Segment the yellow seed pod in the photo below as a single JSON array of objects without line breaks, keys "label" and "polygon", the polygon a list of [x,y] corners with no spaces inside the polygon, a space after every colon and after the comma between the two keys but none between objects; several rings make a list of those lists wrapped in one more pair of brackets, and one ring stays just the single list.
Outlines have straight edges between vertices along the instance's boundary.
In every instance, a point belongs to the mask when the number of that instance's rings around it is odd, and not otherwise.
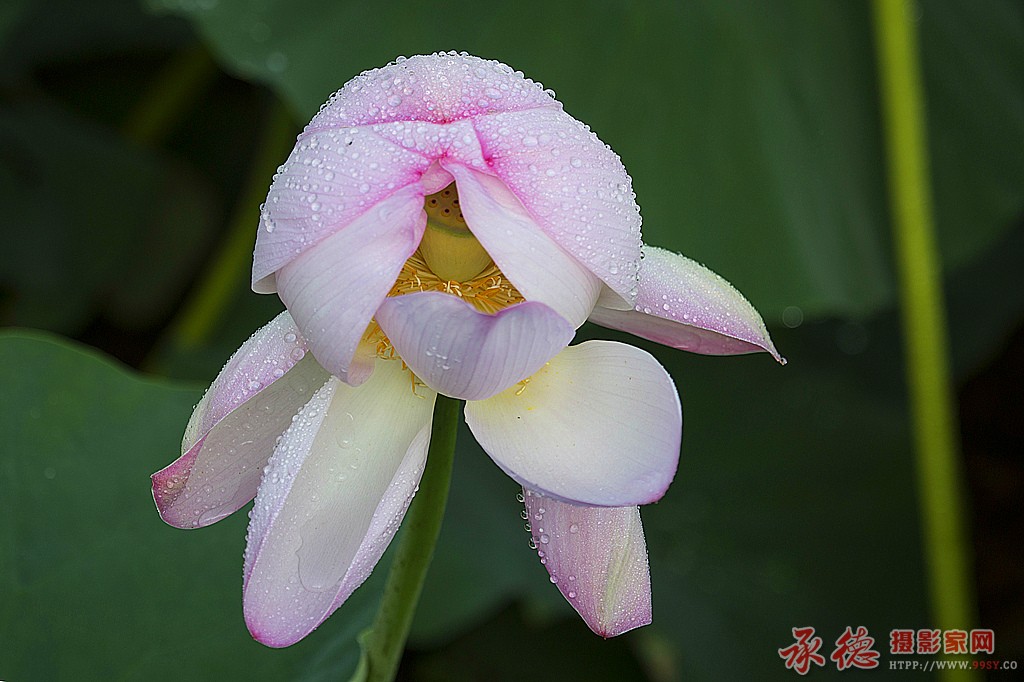
[{"label": "yellow seed pod", "polygon": [[419,250],[425,262],[440,279],[461,282],[474,278],[492,263],[490,256],[469,229],[460,208],[457,190],[454,183],[440,191],[426,197],[424,207],[428,217],[426,229]]}]

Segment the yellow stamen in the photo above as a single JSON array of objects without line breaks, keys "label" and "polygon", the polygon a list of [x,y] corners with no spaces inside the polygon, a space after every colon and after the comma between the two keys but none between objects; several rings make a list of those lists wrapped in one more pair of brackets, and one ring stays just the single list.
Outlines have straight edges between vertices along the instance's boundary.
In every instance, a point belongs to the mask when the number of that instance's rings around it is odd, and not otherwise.
[{"label": "yellow stamen", "polygon": [[[525,299],[497,267],[469,231],[458,205],[458,196],[453,184],[443,191],[425,198],[425,210],[428,215],[428,228],[418,250],[404,264],[388,296],[398,296],[415,292],[438,291],[459,297],[483,313],[493,314]],[[372,320],[361,341],[369,345],[380,359],[400,359],[395,349],[376,321]],[[427,258],[425,251],[440,246],[440,267],[437,257]],[[417,387],[424,385],[410,372],[414,394]],[[455,235],[449,239],[444,236],[445,230]],[[529,379],[520,382],[524,388]],[[461,276],[452,276],[453,271]]]}]

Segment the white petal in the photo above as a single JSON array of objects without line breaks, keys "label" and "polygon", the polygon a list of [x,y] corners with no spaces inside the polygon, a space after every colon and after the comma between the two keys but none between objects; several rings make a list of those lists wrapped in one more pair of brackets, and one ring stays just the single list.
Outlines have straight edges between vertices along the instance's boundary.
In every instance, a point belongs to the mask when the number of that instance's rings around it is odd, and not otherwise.
[{"label": "white petal", "polygon": [[571,502],[605,506],[628,506],[653,502],[662,497],[677,469],[681,436],[681,409],[676,389],[668,374],[649,353],[631,346],[607,341],[591,341],[565,349],[532,377],[526,387],[515,386],[487,400],[467,403],[465,419],[481,445],[502,469],[523,486]]},{"label": "white petal", "polygon": [[251,517],[245,562],[244,609],[248,628],[258,640],[273,647],[288,646],[314,630],[367,577],[394,534],[420,476],[426,455],[434,393],[420,386],[414,394],[411,376],[398,361],[380,361],[369,381],[355,389],[333,378],[310,402],[282,438],[264,476]]},{"label": "white petal", "polygon": [[262,471],[273,451],[275,441],[291,422],[292,417],[328,379],[329,375],[306,350],[306,344],[288,313],[284,312],[257,332],[243,344],[227,363],[194,410],[183,439],[181,457],[152,476],[153,495],[162,518],[169,524],[186,529],[209,525],[234,512],[255,497]]}]

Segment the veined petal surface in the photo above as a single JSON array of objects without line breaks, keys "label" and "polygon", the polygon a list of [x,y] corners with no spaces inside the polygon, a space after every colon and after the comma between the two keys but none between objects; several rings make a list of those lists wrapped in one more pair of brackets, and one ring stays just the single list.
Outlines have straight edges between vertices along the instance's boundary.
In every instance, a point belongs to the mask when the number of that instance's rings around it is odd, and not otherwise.
[{"label": "veined petal surface", "polygon": [[254,254],[252,277],[253,289],[259,293],[272,293],[277,290],[275,273],[300,255],[339,231],[344,230],[364,216],[374,217],[374,207],[387,201],[398,191],[417,183],[430,166],[430,160],[366,128],[346,128],[303,132],[286,162],[279,168],[262,209]]},{"label": "veined petal surface", "polygon": [[376,319],[403,360],[422,381],[435,390],[448,396],[470,400],[488,398],[534,373],[571,341],[574,331],[570,324],[547,306],[533,302],[520,303],[490,315],[478,311],[454,295],[441,292],[422,292],[388,298],[379,308]]},{"label": "veined petal surface", "polygon": [[578,329],[591,313],[601,290],[601,281],[571,256],[540,228],[513,193],[498,178],[454,164],[442,164],[455,179],[462,211],[470,230],[504,274],[527,300],[546,304]]},{"label": "veined petal surface", "polygon": [[645,540],[638,507],[594,507],[569,504],[524,488],[524,499],[534,543],[552,581],[595,633],[608,638],[651,623],[652,614],[650,574]]},{"label": "veined petal surface", "polygon": [[292,417],[328,379],[329,375],[306,351],[306,344],[288,312],[283,312],[245,342],[227,363],[194,410],[183,439],[181,457],[152,476],[154,498],[162,518],[169,524],[183,528],[204,527],[232,513],[255,497],[262,471],[272,453],[276,439],[290,425]]},{"label": "veined petal surface", "polygon": [[422,192],[418,186],[410,186],[394,195],[341,230],[302,254],[277,273],[279,293],[308,342],[310,350],[324,368],[351,385],[357,385],[366,380],[373,368],[372,359],[361,356],[353,363],[359,343],[376,310],[391,289],[403,264],[416,251],[426,223]]},{"label": "veined petal surface", "polygon": [[688,258],[656,247],[646,246],[640,272],[640,290],[634,310],[614,310],[603,305],[600,299],[589,320],[603,326],[623,331],[676,348],[703,354],[720,355],[739,354],[766,351],[779,361],[784,362],[772,342],[760,314],[732,285],[711,270]]},{"label": "veined petal surface", "polygon": [[617,507],[651,503],[661,498],[676,472],[681,438],[681,408],[676,389],[669,375],[651,355],[635,347],[609,341],[591,341],[565,349],[531,377],[525,387],[513,387],[489,399],[466,403],[466,422],[483,448],[506,473],[525,487],[568,502]]},{"label": "veined petal surface", "polygon": [[635,302],[641,249],[640,218],[630,179],[617,155],[586,126],[562,111],[548,108],[537,108],[482,117],[474,121],[484,155],[493,171],[522,203],[526,210],[552,239],[629,303]]},{"label": "veined petal surface", "polygon": [[380,361],[369,381],[355,389],[333,377],[311,400],[283,436],[267,468],[251,515],[244,568],[244,609],[247,625],[256,639],[273,647],[287,646],[306,636],[336,609],[369,574],[395,533],[424,468],[435,393],[421,386],[414,393],[410,375],[398,361]]}]

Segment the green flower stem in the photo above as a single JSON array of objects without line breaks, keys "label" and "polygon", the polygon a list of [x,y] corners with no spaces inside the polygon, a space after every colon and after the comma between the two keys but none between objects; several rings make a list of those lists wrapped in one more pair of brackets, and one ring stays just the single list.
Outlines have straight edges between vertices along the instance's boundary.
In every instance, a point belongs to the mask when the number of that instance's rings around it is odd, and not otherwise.
[{"label": "green flower stem", "polygon": [[256,143],[257,155],[250,169],[245,187],[237,203],[228,234],[205,275],[172,326],[170,340],[172,347],[179,349],[194,348],[207,339],[226,308],[239,281],[248,279],[255,233],[259,218],[259,207],[266,195],[270,179],[279,165],[287,156],[295,140],[295,128],[290,115],[282,103],[276,102],[262,132],[261,139]]},{"label": "green flower stem", "polygon": [[896,254],[901,292],[907,369],[917,463],[924,546],[934,624],[938,629],[970,628],[975,614],[968,545],[964,525],[964,506],[947,343],[947,331],[940,275],[940,260],[934,236],[923,98],[915,22],[910,15],[914,5],[903,0],[874,0],[874,14]]},{"label": "green flower stem", "polygon": [[458,425],[463,405],[462,401],[438,395],[434,406],[432,430],[425,470],[416,496],[403,522],[402,534],[398,544],[376,618],[372,626],[361,634],[362,658],[351,682],[391,682],[395,677],[426,575],[440,531],[448,497]]}]

